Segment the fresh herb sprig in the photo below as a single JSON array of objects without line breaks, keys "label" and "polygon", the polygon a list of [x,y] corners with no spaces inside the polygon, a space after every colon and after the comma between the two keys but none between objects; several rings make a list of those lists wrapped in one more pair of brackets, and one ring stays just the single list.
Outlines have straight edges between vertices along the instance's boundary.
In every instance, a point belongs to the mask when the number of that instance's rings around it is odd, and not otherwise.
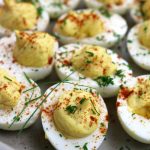
[{"label": "fresh herb sprig", "polygon": [[57,84],[56,85],[44,98],[39,104],[33,112],[29,117],[21,128],[19,132],[20,135],[22,132],[23,131],[30,120],[34,115],[37,111],[43,104],[47,99],[52,92],[62,83],[68,79],[74,72],[72,72],[72,73],[68,75],[65,79]]},{"label": "fresh herb sprig", "polygon": [[109,85],[113,85],[114,83],[113,78],[109,76],[101,76],[95,79],[95,80],[98,84],[100,87],[107,87]]}]

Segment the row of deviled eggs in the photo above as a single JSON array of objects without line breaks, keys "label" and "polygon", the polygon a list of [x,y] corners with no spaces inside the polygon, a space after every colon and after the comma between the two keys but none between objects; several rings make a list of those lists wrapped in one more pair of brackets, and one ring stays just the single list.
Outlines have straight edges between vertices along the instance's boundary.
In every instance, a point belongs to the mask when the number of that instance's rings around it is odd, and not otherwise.
[{"label": "row of deviled eggs", "polygon": [[[41,118],[44,130],[47,138],[56,149],[97,149],[102,142],[106,134],[108,126],[108,113],[103,98],[112,97],[118,95],[116,105],[120,122],[129,135],[141,142],[150,144],[149,127],[149,93],[150,83],[149,76],[132,77],[132,71],[129,67],[128,63],[111,50],[106,48],[114,46],[118,41],[124,37],[128,29],[126,21],[119,15],[109,12],[104,8],[100,10],[95,10],[89,9],[85,10],[71,11],[61,16],[55,24],[53,31],[59,41],[66,45],[59,48],[57,40],[52,36],[44,32],[26,31],[19,31],[28,26],[27,30],[31,30],[30,25],[35,27],[35,21],[33,16],[27,15],[31,17],[31,22],[25,22],[24,25],[19,24],[21,21],[11,27],[19,26],[19,29],[9,28],[10,23],[7,23],[4,17],[0,17],[3,23],[3,35],[7,32],[5,26],[11,30],[17,30],[9,37],[5,37],[0,40],[0,63],[1,67],[0,72],[0,128],[7,130],[21,130],[28,127],[34,123],[42,110]],[[137,64],[146,69],[149,70],[147,55],[149,55],[149,20],[134,27],[129,34],[127,42],[128,49],[131,56]],[[59,77],[62,81],[52,86],[42,95],[38,86],[34,81],[45,78],[52,71],[53,63]],[[17,4],[13,1],[5,0],[6,8],[2,8],[2,13],[6,14],[5,9],[14,10],[9,8]],[[19,17],[16,10],[14,12],[15,16]],[[28,9],[34,10],[29,5]],[[18,5],[18,9],[22,6]],[[8,13],[8,19],[10,14]]]}]

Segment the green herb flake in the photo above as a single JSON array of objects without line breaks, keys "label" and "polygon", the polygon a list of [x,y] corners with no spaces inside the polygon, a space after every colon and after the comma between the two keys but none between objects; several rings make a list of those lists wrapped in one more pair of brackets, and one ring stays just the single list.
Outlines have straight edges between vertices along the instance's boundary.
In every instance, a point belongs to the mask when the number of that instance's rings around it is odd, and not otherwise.
[{"label": "green herb flake", "polygon": [[44,9],[42,7],[38,7],[37,10],[38,15],[41,16],[43,12]]},{"label": "green herb flake", "polygon": [[67,110],[69,114],[70,113],[74,114],[76,112],[77,108],[77,106],[73,106],[69,105],[68,107],[67,105],[66,112]]},{"label": "green herb flake", "polygon": [[111,16],[111,14],[106,8],[102,7],[100,9],[99,7],[99,12],[100,10],[101,14],[108,18],[112,17]]},{"label": "green herb flake", "polygon": [[80,104],[83,104],[86,99],[87,98],[82,98],[80,102]]},{"label": "green herb flake", "polygon": [[87,54],[91,57],[95,56],[94,55],[94,53],[89,51],[86,51]]},{"label": "green herb flake", "polygon": [[88,150],[87,145],[89,143],[85,143],[83,147],[83,150]]},{"label": "green herb flake", "polygon": [[6,76],[3,77],[9,81],[13,81],[11,79]]},{"label": "green herb flake", "polygon": [[124,75],[122,70],[117,70],[115,74],[117,76],[121,78],[124,78],[126,76]]},{"label": "green herb flake", "polygon": [[127,40],[128,43],[132,43],[134,41],[130,40]]},{"label": "green herb flake", "polygon": [[114,83],[113,78],[109,76],[101,76],[95,79],[95,80],[98,84],[100,87],[107,87],[109,85],[113,85]]},{"label": "green herb flake", "polygon": [[27,80],[31,85],[32,83],[30,79],[26,73],[24,71],[24,75]]}]

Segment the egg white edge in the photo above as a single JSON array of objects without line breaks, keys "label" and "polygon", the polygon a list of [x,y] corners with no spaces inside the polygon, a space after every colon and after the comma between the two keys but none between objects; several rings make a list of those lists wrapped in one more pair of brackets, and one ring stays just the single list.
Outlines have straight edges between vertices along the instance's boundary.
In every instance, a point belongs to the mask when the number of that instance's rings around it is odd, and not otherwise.
[{"label": "egg white edge", "polygon": [[[100,117],[99,124],[99,127],[96,129],[97,130],[87,137],[76,139],[66,139],[63,135],[61,138],[60,134],[62,135],[56,128],[52,120],[50,123],[48,120],[48,116],[43,111],[41,116],[43,128],[47,138],[56,149],[60,150],[64,149],[69,150],[74,150],[79,149],[75,146],[81,145],[80,149],[86,143],[88,143],[87,147],[90,149],[94,148],[95,145],[96,149],[99,147],[104,139],[105,135],[102,135],[102,133],[100,133],[99,128],[102,126],[100,125],[102,122],[107,130],[108,126],[108,121],[105,120],[108,114],[106,106],[103,100],[100,95],[100,103],[102,110]],[[83,90],[87,88],[88,87],[79,86],[76,84],[84,85],[82,82],[76,82],[70,81],[70,82],[75,84],[76,85],[74,85],[67,83],[62,83],[56,88],[57,92],[53,91],[47,99],[47,101],[45,102],[43,107],[45,108],[47,106],[55,104],[58,100],[58,98],[63,92],[62,88],[66,90],[67,91],[73,89],[74,87],[78,87]],[[48,94],[51,90],[52,89],[56,87],[58,85],[54,85],[46,91],[46,94]],[[101,137],[97,137],[97,141],[93,136],[96,135]],[[52,101],[53,100],[55,101]],[[66,146],[67,145],[69,146]]]},{"label": "egg white edge", "polygon": [[139,23],[144,21],[143,18],[142,14],[140,10],[140,6],[139,6],[138,2],[134,2],[134,6],[133,4],[131,11],[130,9],[130,15],[132,19],[133,19],[135,23]]},{"label": "egg white edge", "polygon": [[[113,96],[117,95],[119,89],[121,84],[126,81],[126,80],[132,76],[132,70],[129,69],[128,64],[124,59],[120,58],[119,58],[117,54],[110,50],[107,50],[108,53],[111,54],[111,55],[113,62],[117,62],[117,63],[121,64],[118,68],[118,70],[123,70],[125,77],[122,82],[121,80],[122,79],[116,76],[109,76],[113,78],[114,84],[115,85],[109,85],[105,87],[99,87],[98,83],[92,79],[90,78],[81,79],[84,77],[81,73],[80,73],[76,71],[71,75],[70,75],[68,79],[71,80],[79,80],[83,82],[87,85],[94,88],[100,93],[103,98],[113,97]],[[68,66],[64,67],[62,67],[58,68],[59,62],[57,61],[59,57],[59,53],[66,51],[68,51],[68,52],[76,49],[80,49],[85,46],[83,45],[85,44],[68,44],[70,45],[65,45],[59,48],[60,49],[56,52],[55,69],[57,74],[60,79],[62,80],[67,76],[73,72],[72,70],[71,72],[72,67],[69,68]]]},{"label": "egg white edge", "polygon": [[[149,52],[150,50],[141,44],[139,40],[138,39],[138,31],[139,33],[138,29],[140,25],[139,23],[138,25],[134,26],[130,31],[127,37],[127,45],[128,51],[131,57],[136,64],[142,68],[149,71],[150,69],[150,52]],[[133,42],[130,42],[131,41]]]},{"label": "egg white edge", "polygon": [[[41,96],[41,90],[39,86],[32,80],[30,78],[30,81],[37,87],[34,89],[34,93],[33,90],[23,93],[23,91],[25,91],[33,87],[27,80],[23,74],[16,69],[11,69],[13,70],[9,70],[10,74],[13,76],[15,76],[18,81],[26,86],[24,90],[22,91],[21,96],[19,100],[17,105],[12,110],[4,109],[6,110],[0,109],[0,128],[1,129],[11,131],[21,130],[23,126],[26,122],[27,120],[30,116],[35,110],[41,101],[41,98],[37,99],[37,100],[30,103],[27,106],[20,117],[19,116],[20,120],[19,121],[15,121],[13,125],[10,128],[10,126],[14,120],[14,116],[15,117],[22,111],[26,101],[25,100],[26,95],[29,94],[29,98],[32,96],[32,99],[36,98],[40,96]],[[29,127],[30,126],[35,123],[35,122],[39,116],[41,111],[41,109],[39,108],[29,121],[24,128],[24,129]],[[0,68],[6,69],[4,66]],[[33,91],[33,95],[32,94],[32,93]],[[2,115],[3,113],[3,116],[1,116]],[[28,99],[27,101],[29,101]]]},{"label": "egg white edge", "polygon": [[[51,64],[43,67],[26,67],[16,62],[13,62],[13,60],[12,47],[14,46],[16,39],[16,37],[14,33],[9,37],[3,38],[0,40],[0,60],[4,62],[5,63],[0,65],[3,65],[1,66],[6,65],[11,68],[17,68],[21,71],[27,73],[27,75],[35,81],[38,80],[42,79],[49,75],[51,72],[52,71],[55,60],[53,56],[53,60]],[[57,40],[54,45],[54,49],[55,53],[57,51],[59,46]],[[4,59],[3,55],[4,53],[6,57]],[[13,46],[9,47],[10,43]],[[6,50],[7,48],[7,52]]]},{"label": "egg white edge", "polygon": [[[94,10],[100,17],[103,20],[107,30],[111,30],[111,32],[108,31],[106,32],[101,33],[92,37],[87,38],[79,39],[76,38],[63,35],[57,31],[59,29],[57,29],[58,27],[56,23],[53,29],[53,31],[55,35],[61,43],[65,44],[74,43],[90,44],[99,45],[108,48],[113,46],[121,40],[125,35],[127,31],[128,27],[127,23],[126,23],[125,19],[123,19],[120,15],[116,14],[111,14],[111,16],[112,17],[108,18],[100,13],[99,11],[95,10]],[[59,20],[65,18],[65,17],[67,14],[67,13],[63,15],[57,20]],[[84,11],[83,10],[77,10],[77,12]],[[84,9],[86,12],[88,9]],[[92,12],[92,9],[90,9],[88,10],[91,10]]]},{"label": "egg white edge", "polygon": [[[128,106],[127,101],[128,100],[124,99],[118,97],[117,99],[117,103],[119,103],[119,106],[117,106],[117,112],[119,120],[122,126],[127,133],[134,139],[138,141],[146,144],[150,144],[150,119],[147,119],[137,114],[133,114],[131,111],[130,112]],[[132,78],[132,80],[128,80],[128,81],[125,85],[125,87],[133,88],[136,84],[137,80],[137,78],[149,78],[150,76],[148,75],[144,75],[136,78]]]},{"label": "egg white edge", "polygon": [[41,6],[45,8],[45,9],[49,14],[51,18],[56,18],[70,10],[74,9],[79,5],[80,1],[81,0],[69,0],[69,4],[67,5],[62,5],[62,7],[54,6],[50,4],[50,1],[46,1],[46,0],[45,1],[41,0],[38,2],[42,5]]}]

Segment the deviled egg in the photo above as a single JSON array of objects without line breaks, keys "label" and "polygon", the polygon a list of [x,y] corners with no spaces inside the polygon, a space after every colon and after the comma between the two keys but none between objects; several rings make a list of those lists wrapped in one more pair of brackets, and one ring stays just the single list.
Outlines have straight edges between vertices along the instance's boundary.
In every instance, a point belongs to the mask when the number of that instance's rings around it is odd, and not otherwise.
[{"label": "deviled egg", "polygon": [[120,16],[116,14],[110,14],[112,13],[105,14],[105,13],[94,10],[89,9],[87,10],[83,10],[71,11],[64,15],[59,18],[55,25],[54,29],[54,33],[60,42],[64,43],[65,44],[79,42],[77,43],[91,44],[100,45],[105,47],[109,47],[113,46],[118,42],[124,37],[128,27],[126,21]]},{"label": "deviled egg", "polygon": [[43,103],[43,108],[41,118],[43,127],[46,137],[50,142],[57,150],[61,150],[63,149],[67,150],[88,149],[98,149],[102,142],[106,134],[108,126],[108,114],[106,106],[103,100],[99,94],[95,90],[90,88],[86,86],[81,82],[74,82],[69,81],[69,83],[60,83],[55,85],[51,87],[46,91],[45,96],[47,96],[47,99],[45,103]]},{"label": "deviled egg", "polygon": [[11,68],[17,68],[21,71],[26,73],[28,76],[34,80],[44,79],[48,74],[49,75],[52,69],[54,62],[54,56],[55,52],[58,48],[58,43],[55,38],[51,36],[47,33],[41,32],[31,32],[17,31],[9,37],[1,39],[0,44],[0,62],[1,66],[5,66],[6,65],[10,67]]},{"label": "deviled egg", "polygon": [[121,58],[115,53],[110,50],[104,48],[99,46],[89,45],[74,44],[70,44],[62,47],[57,51],[56,56],[56,61],[55,65],[56,71],[60,79],[62,80],[70,74],[72,74],[67,78],[70,80],[79,80],[83,81],[87,85],[91,87],[96,89],[102,96],[103,97],[112,97],[116,95],[117,95],[120,85],[127,79],[131,77],[132,75],[132,71],[131,71],[127,62]]},{"label": "deviled egg", "polygon": [[17,2],[14,0],[4,0],[4,5],[1,5],[0,10],[0,36],[9,35],[10,35],[12,31],[17,30],[23,31],[30,30],[45,31],[47,28],[49,24],[49,18],[48,14],[44,9],[38,10],[37,9],[33,4],[25,2]]},{"label": "deviled egg", "polygon": [[0,68],[0,129],[7,130],[19,130],[23,128],[26,128],[32,125],[36,120],[40,114],[40,109],[38,109],[36,113],[35,113],[30,121],[26,124],[26,122],[30,116],[34,111],[37,107],[37,106],[41,101],[40,97],[41,93],[40,89],[36,83],[29,79],[26,75],[19,72],[16,69],[9,71],[3,68]]},{"label": "deviled egg", "polygon": [[89,8],[93,8],[100,9],[103,7],[104,7],[110,11],[114,12],[115,13],[121,14],[121,15],[126,13],[129,9],[131,5],[133,2],[133,0],[84,0],[86,4]]},{"label": "deviled egg", "polygon": [[149,12],[150,8],[150,0],[141,0],[143,1],[139,0],[135,0],[132,8],[130,12],[130,14],[133,20],[137,23],[144,22],[142,21],[150,19],[150,10]]},{"label": "deviled egg", "polygon": [[150,70],[150,21],[146,21],[142,23],[137,25],[132,28],[128,35],[127,41],[127,45],[129,53],[131,57],[137,65],[144,69],[149,70]]},{"label": "deviled egg", "polygon": [[117,111],[120,122],[126,132],[133,138],[138,141],[143,143],[150,144],[150,99],[150,76],[148,75],[143,75],[145,76],[140,76],[131,80],[127,81],[127,83],[123,85],[119,93],[119,94],[116,105],[117,105]]},{"label": "deviled egg", "polygon": [[78,5],[80,1],[81,0],[39,0],[39,1],[41,5],[41,6],[45,8],[49,14],[51,18],[56,18],[65,13],[69,11],[70,10],[75,9]]}]

